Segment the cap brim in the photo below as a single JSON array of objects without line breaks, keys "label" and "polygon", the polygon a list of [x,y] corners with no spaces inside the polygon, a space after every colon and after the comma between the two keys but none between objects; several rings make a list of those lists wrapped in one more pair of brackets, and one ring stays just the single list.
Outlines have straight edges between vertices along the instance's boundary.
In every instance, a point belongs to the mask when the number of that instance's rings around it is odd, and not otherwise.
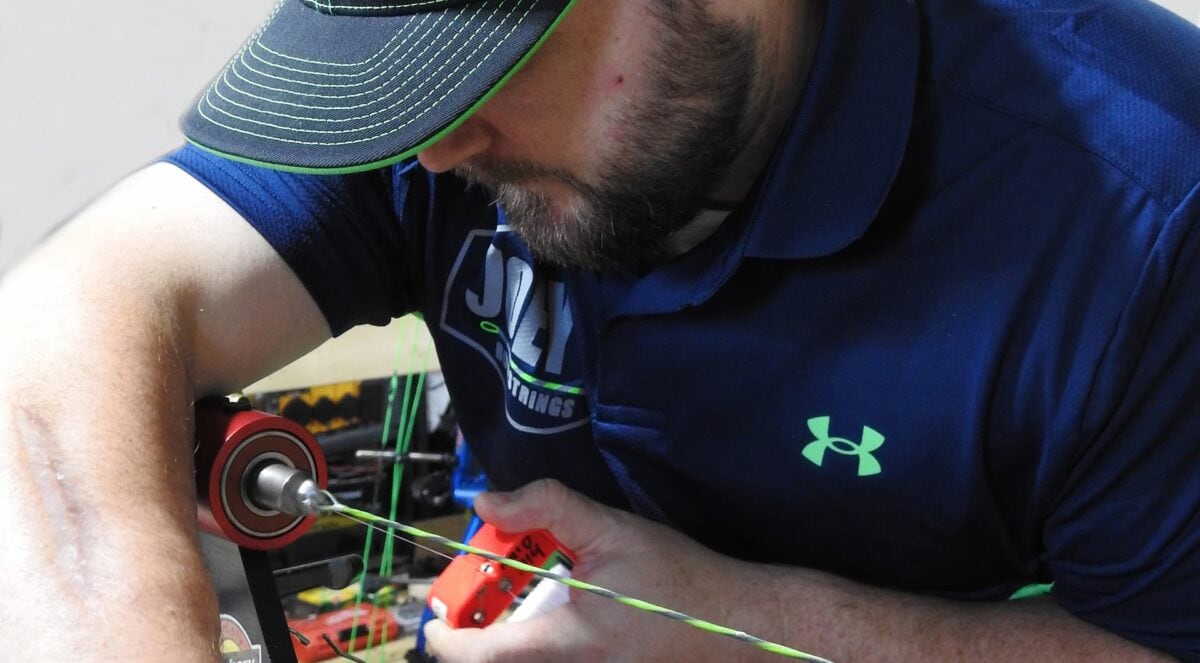
[{"label": "cap brim", "polygon": [[448,133],[483,105],[541,46],[576,0],[500,0],[472,3],[434,12],[392,16],[330,15],[313,10],[298,0],[282,0],[269,18],[200,97],[182,120],[183,134],[194,144],[232,159],[290,171],[332,174],[363,171],[390,165],[413,155]]}]

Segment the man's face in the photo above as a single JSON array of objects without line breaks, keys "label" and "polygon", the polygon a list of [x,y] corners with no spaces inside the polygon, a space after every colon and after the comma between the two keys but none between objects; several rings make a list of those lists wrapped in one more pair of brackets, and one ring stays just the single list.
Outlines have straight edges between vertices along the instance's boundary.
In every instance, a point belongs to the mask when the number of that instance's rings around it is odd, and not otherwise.
[{"label": "man's face", "polygon": [[750,128],[746,126],[756,59],[754,35],[710,15],[701,0],[650,0],[646,2],[597,2],[581,0],[542,52],[472,119],[420,157],[432,171],[450,167],[467,180],[492,190],[508,215],[510,223],[539,259],[565,266],[592,269],[637,271],[662,259],[665,238],[694,218],[744,143]]}]

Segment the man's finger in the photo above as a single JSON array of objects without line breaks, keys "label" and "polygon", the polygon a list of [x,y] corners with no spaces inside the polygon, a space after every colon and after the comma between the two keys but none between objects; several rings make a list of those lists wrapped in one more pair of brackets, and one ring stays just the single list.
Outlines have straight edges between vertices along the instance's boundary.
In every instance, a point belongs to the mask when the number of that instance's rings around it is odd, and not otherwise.
[{"label": "man's finger", "polygon": [[498,622],[483,629],[475,628],[464,628],[454,629],[436,618],[425,625],[424,630],[428,651],[443,663],[469,663],[473,661],[512,661],[543,657],[547,652],[544,648],[550,644],[540,637],[541,626],[535,619],[529,622],[513,623]]},{"label": "man's finger", "polygon": [[581,555],[610,531],[617,519],[616,512],[566,487],[557,481],[543,478],[510,493],[484,493],[477,497],[474,506],[481,518],[502,530],[513,532],[537,529],[547,529],[563,544]]}]

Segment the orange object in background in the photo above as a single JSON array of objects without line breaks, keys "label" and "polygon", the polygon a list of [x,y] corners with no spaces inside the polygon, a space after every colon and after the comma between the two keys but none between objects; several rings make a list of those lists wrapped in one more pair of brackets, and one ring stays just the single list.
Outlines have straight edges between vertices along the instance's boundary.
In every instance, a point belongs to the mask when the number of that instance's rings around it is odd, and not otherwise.
[{"label": "orange object in background", "polygon": [[358,617],[357,630],[353,650],[358,651],[383,643],[385,631],[388,641],[393,640],[400,636],[402,630],[400,625],[388,609],[363,604],[357,608],[351,607],[319,615],[308,619],[288,620],[288,626],[308,640],[308,645],[303,644],[293,633],[292,640],[298,663],[315,663],[338,657],[336,652],[322,637],[328,635],[338,647],[347,652],[351,649],[350,639],[356,613]]}]

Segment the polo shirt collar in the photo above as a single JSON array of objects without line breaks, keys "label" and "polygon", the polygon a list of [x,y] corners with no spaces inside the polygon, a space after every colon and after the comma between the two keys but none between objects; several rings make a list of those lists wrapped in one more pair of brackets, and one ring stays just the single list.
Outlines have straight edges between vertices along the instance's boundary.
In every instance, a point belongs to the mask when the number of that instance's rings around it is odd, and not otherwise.
[{"label": "polo shirt collar", "polygon": [[905,153],[915,101],[918,70],[918,12],[910,0],[828,0],[825,22],[803,94],[769,168],[752,195],[710,238],[693,250],[640,278],[617,274],[575,273],[570,277],[578,291],[603,304],[598,325],[616,317],[675,312],[707,301],[733,276],[744,257],[771,258],[810,258],[828,255],[846,247],[866,232],[887,196]]},{"label": "polo shirt collar", "polygon": [[919,66],[919,15],[914,0],[829,0],[819,45],[801,99],[755,201],[745,246],[745,256],[765,258],[809,258],[829,255],[848,246],[866,232],[887,197],[904,156],[913,115]]}]

